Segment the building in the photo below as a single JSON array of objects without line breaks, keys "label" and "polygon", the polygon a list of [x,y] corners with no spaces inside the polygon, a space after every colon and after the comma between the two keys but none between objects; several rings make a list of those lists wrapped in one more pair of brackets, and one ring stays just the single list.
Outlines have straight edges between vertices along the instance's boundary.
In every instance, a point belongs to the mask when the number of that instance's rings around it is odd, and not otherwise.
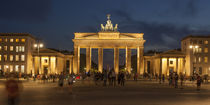
[{"label": "building", "polygon": [[73,66],[73,55],[68,53],[63,53],[57,50],[53,49],[52,49],[43,48],[39,50],[39,53],[37,50],[33,52],[33,67],[32,74],[40,74],[44,75],[57,74],[61,74],[59,73],[63,72],[67,74],[71,73],[73,72],[72,68],[73,70],[72,64]]},{"label": "building", "polygon": [[169,74],[175,72],[179,74],[186,74],[189,72],[185,70],[185,54],[178,50],[170,50],[160,53],[156,54],[155,52],[153,55],[149,55],[145,54],[144,58],[145,63],[143,64],[145,64],[144,73],[145,73],[154,74],[152,75],[159,74],[157,75],[161,74],[167,76],[169,76]]},{"label": "building", "polygon": [[186,58],[186,71],[189,71],[189,73],[188,75],[200,74],[201,75],[209,75],[210,73],[210,61],[209,63],[210,55],[209,51],[210,47],[209,43],[210,41],[210,36],[193,36],[191,35],[186,37],[181,40],[181,49],[184,54],[185,52]]},{"label": "building", "polygon": [[75,37],[71,40],[74,42],[74,62],[73,67],[74,73],[79,73],[80,69],[80,49],[85,47],[86,51],[86,72],[87,72],[92,69],[91,68],[91,56],[92,56],[91,52],[93,48],[98,50],[98,71],[101,72],[103,71],[103,49],[114,49],[114,70],[117,74],[119,71],[119,49],[125,49],[126,51],[126,69],[130,74],[131,70],[131,49],[136,49],[137,51],[137,71],[139,74],[143,74],[144,68],[144,59],[143,55],[144,51],[144,45],[145,41],[143,37],[144,33],[121,33],[117,30],[118,25],[116,24],[114,28],[113,25],[110,19],[110,15],[108,15],[108,19],[106,25],[101,24],[101,31],[96,33],[75,33]]},{"label": "building", "polygon": [[2,74],[12,72],[20,72],[24,74],[30,73],[32,68],[32,60],[33,44],[35,43],[35,39],[32,35],[23,33],[0,33],[0,70]]}]

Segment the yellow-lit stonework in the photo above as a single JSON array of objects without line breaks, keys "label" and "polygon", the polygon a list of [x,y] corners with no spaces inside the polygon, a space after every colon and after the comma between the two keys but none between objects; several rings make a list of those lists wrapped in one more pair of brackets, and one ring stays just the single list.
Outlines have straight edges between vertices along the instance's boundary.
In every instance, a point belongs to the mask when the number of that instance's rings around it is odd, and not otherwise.
[{"label": "yellow-lit stonework", "polygon": [[[169,73],[177,72],[178,74],[182,74],[181,73],[186,75],[188,76],[190,75],[187,75],[189,71],[186,71],[185,66],[185,54],[180,51],[174,50],[171,50],[158,54],[153,55],[155,56],[144,56],[145,60],[145,72],[146,74],[149,70],[150,72],[150,73],[154,75],[156,74],[160,75],[158,74],[162,74],[168,77]],[[149,65],[148,63],[149,61]]]},{"label": "yellow-lit stonework", "polygon": [[80,63],[80,49],[85,47],[86,51],[86,71],[89,71],[91,68],[91,49],[93,48],[97,48],[98,50],[98,71],[102,73],[103,67],[103,49],[114,49],[114,69],[117,74],[119,71],[119,49],[126,49],[126,70],[131,73],[131,49],[137,49],[137,73],[142,74],[144,70],[143,53],[145,40],[143,38],[144,33],[121,33],[117,31],[117,23],[114,28],[113,26],[110,19],[110,15],[108,15],[108,18],[107,23],[105,26],[101,25],[101,31],[97,33],[74,33],[75,36],[73,40],[74,44],[74,60],[73,69],[74,73],[79,73]]},{"label": "yellow-lit stonework", "polygon": [[62,72],[67,73],[68,70],[68,73],[72,73],[73,57],[73,55],[66,55],[57,51],[49,49],[40,49],[39,55],[36,51],[33,54],[33,67],[32,74],[43,74],[41,75],[59,74]]}]

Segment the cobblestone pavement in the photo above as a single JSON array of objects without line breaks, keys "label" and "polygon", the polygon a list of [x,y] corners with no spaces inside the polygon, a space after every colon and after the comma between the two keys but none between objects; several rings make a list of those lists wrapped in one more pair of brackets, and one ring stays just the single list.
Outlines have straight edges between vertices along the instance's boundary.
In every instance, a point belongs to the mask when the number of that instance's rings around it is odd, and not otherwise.
[{"label": "cobblestone pavement", "polygon": [[[184,89],[169,87],[167,83],[163,84],[159,84],[158,82],[152,81],[137,81],[139,82],[131,81],[127,81],[126,86],[122,87],[118,86],[114,87],[111,86],[107,87],[102,87],[100,83],[96,86],[93,82],[83,81],[85,82],[79,81],[74,84],[73,90],[73,94],[69,94],[67,85],[62,89],[58,88],[56,83],[48,83],[36,82],[30,81],[32,82],[24,82],[23,85],[24,88],[20,97],[20,101],[19,105],[210,105],[210,85],[203,85],[202,91],[196,91],[196,87],[194,83],[186,83]],[[4,89],[2,84],[0,84],[0,105],[6,105],[6,98]]]}]

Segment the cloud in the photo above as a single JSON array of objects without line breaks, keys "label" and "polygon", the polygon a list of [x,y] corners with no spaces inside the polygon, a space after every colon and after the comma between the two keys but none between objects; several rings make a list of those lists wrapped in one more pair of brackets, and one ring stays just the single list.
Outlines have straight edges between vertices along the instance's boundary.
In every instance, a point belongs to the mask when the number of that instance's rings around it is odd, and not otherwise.
[{"label": "cloud", "polygon": [[135,20],[129,12],[120,10],[115,10],[117,11],[112,11],[113,16],[117,16],[120,20],[119,27],[120,32],[140,32],[144,33],[144,37],[146,40],[146,44],[145,44],[148,50],[153,49],[154,49],[154,44],[156,49],[164,50],[168,50],[170,48],[172,49],[181,47],[180,46],[180,42],[182,38],[190,34],[200,34],[198,35],[206,34],[210,33],[210,31],[202,27],[192,27],[188,25],[179,26],[175,24],[167,23],[149,22],[150,21]]},{"label": "cloud", "polygon": [[50,12],[51,12],[52,6],[52,1],[50,0],[1,0],[0,3],[0,19],[2,19],[12,21],[18,21],[31,22],[35,22],[46,21]]},{"label": "cloud", "polygon": [[183,0],[185,1],[181,0],[174,0],[168,4],[171,6],[167,9],[166,10],[165,12],[161,13],[160,17],[161,16],[175,16],[190,17],[195,17],[198,13],[199,12],[198,9],[198,1],[194,0]]}]

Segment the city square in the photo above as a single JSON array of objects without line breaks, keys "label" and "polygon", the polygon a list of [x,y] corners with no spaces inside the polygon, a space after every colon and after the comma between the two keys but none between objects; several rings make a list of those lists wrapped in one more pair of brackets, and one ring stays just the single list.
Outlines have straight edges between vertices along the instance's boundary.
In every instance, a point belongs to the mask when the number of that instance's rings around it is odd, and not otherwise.
[{"label": "city square", "polygon": [[183,0],[159,0],[161,1],[153,0],[134,0],[130,1],[126,0],[94,0],[88,1],[82,0],[72,1],[42,0],[36,0],[6,1],[0,0],[0,101],[0,105],[208,105],[210,102],[210,34],[209,25],[209,1]]},{"label": "city square", "polygon": [[[209,97],[210,91],[210,84],[203,84],[201,91],[196,91],[196,87],[195,83],[188,81],[183,89],[171,87],[168,86],[168,83],[160,84],[156,80],[149,81],[151,80],[144,80],[134,81],[130,80],[126,81],[126,85],[124,87],[118,86],[115,87],[111,86],[104,87],[101,85],[96,86],[95,84],[87,81],[81,82],[83,81],[78,81],[74,84],[73,89],[73,93],[69,95],[67,85],[64,86],[63,90],[59,90],[58,84],[56,83],[49,82],[44,83],[36,81],[36,82],[32,81],[26,82],[26,80],[23,84],[23,90],[20,96],[20,105],[60,105],[58,104],[65,105],[104,105],[142,105],[140,104],[147,105],[178,105],[176,104],[185,105],[207,105],[210,101]],[[5,105],[6,99],[4,95],[0,95],[1,105]],[[4,85],[1,83],[0,88],[1,93],[4,93]]]}]

